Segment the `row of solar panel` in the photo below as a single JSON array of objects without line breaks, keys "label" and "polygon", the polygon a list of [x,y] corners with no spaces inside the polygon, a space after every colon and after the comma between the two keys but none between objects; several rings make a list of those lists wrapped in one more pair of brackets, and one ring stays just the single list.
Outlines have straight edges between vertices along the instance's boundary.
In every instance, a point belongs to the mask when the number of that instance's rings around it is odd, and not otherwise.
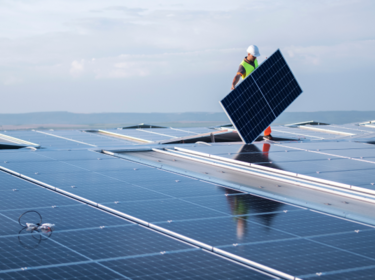
[{"label": "row of solar panel", "polygon": [[226,159],[232,159],[245,162],[258,164],[264,166],[306,175],[321,179],[325,179],[350,185],[358,186],[373,190],[375,190],[375,149],[373,145],[351,142],[318,142],[316,143],[296,143],[274,144],[270,143],[250,145],[232,144],[228,145],[212,144],[213,146],[205,146],[187,147],[183,148],[194,152],[198,152],[208,156],[211,154]]},{"label": "row of solar panel", "polygon": [[[79,149],[93,147],[118,147],[126,145],[132,145],[136,143],[134,141],[112,137],[108,135],[87,132],[76,130],[58,130],[56,131],[11,131],[1,132],[5,135],[14,137],[41,145],[44,148],[66,148]],[[183,129],[147,129],[107,130],[107,131],[118,134],[143,139],[149,141],[159,141],[173,138],[189,136],[205,133],[213,130],[206,128],[185,128]]]},{"label": "row of solar panel", "polygon": [[[60,152],[46,152],[52,160],[39,162],[47,167],[41,174],[30,174],[31,177],[93,200],[104,203],[109,207],[145,220],[158,223],[163,227],[244,257],[297,276],[311,277],[321,272],[338,273],[340,269],[364,270],[373,263],[372,256],[367,243],[373,239],[374,232],[372,228],[255,196],[239,194],[228,189],[130,162],[96,154],[88,151]],[[4,275],[8,269],[18,269],[20,265],[29,267],[68,263],[72,266],[81,261],[91,265],[100,263],[132,278],[145,276],[146,272],[150,278],[158,273],[172,273],[169,267],[164,269],[146,268],[139,266],[138,271],[127,272],[111,263],[107,258],[120,258],[119,262],[125,267],[154,259],[160,266],[164,263],[162,258],[169,253],[177,254],[176,259],[180,258],[189,263],[193,262],[189,268],[194,279],[195,262],[188,257],[202,252],[189,251],[181,252],[179,250],[192,250],[189,246],[161,237],[160,241],[147,231],[115,217],[107,219],[108,213],[97,214],[97,210],[61,196],[11,176],[2,174],[2,201],[7,201],[0,211],[4,223],[8,224],[11,220],[15,221],[21,211],[37,207],[46,221],[56,222],[58,229],[51,240],[39,246],[46,246],[46,252],[55,252],[54,254],[37,256],[33,252],[29,255],[21,254],[19,244],[9,244],[10,237],[0,238],[3,243],[0,247],[9,251],[1,268],[0,275]],[[232,273],[234,278],[246,275],[251,279],[264,279],[264,275],[252,274],[241,269],[230,268],[226,269],[218,268],[227,277]],[[55,160],[65,161],[58,164],[78,165],[76,172],[58,172],[59,169],[46,169]],[[80,167],[97,166],[98,162],[108,164],[112,162],[113,170],[100,172],[81,171]],[[4,235],[16,235],[17,223],[14,222],[14,229],[3,227]],[[19,169],[16,163],[11,168],[21,173],[30,169],[20,162]],[[9,153],[5,156],[22,157],[33,152]],[[220,275],[212,271],[216,265],[208,270],[209,277],[218,279]],[[124,171],[118,171],[115,162],[119,164]],[[176,271],[182,267],[178,266],[172,271]],[[204,255],[195,260],[205,259]],[[137,258],[128,259],[136,254]],[[303,265],[309,262],[315,265]],[[76,270],[82,269],[75,265]],[[75,183],[74,189],[70,184]]]}]

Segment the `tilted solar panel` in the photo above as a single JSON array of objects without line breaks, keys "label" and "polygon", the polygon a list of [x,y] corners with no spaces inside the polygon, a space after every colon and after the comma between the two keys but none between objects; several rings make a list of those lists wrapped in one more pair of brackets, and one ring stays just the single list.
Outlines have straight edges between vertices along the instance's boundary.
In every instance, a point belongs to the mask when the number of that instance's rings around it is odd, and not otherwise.
[{"label": "tilted solar panel", "polygon": [[281,53],[280,50],[278,50],[273,54],[221,101],[223,107],[231,121],[236,128],[242,139],[246,143],[251,143],[280,115],[302,92],[302,91]]}]

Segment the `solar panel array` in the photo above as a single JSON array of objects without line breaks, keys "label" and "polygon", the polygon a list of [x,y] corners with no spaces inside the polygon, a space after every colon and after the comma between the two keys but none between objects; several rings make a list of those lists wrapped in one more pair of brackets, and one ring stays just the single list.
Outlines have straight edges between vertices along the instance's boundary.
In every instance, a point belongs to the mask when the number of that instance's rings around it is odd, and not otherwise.
[{"label": "solar panel array", "polygon": [[[355,198],[325,195],[316,199],[315,195],[298,200],[303,207],[268,198],[275,188],[286,194],[295,186],[275,182],[220,168],[203,162],[190,162],[164,155],[159,157],[153,152],[119,152],[126,148],[133,149],[136,144],[124,139],[79,131],[23,131],[19,132],[3,132],[21,139],[41,144],[41,149],[0,150],[0,167],[21,177],[0,170],[0,273],[0,279],[167,279],[255,279],[373,279],[375,275],[375,228],[364,223],[375,224],[374,204],[361,202]],[[342,139],[329,138],[322,141],[300,141],[285,143],[259,143],[251,145],[229,143],[193,144],[176,144],[175,147],[207,155],[214,159],[233,159],[296,172],[308,176],[361,186],[360,196],[365,195],[363,190],[374,190],[375,146]],[[43,216],[43,222],[56,223],[56,228],[50,238],[41,239],[20,226],[17,221],[21,213],[34,209]],[[166,137],[205,132],[198,129],[126,130],[133,137]],[[118,150],[114,157],[100,152],[108,147]],[[289,133],[292,128],[278,127],[275,132]],[[235,186],[248,188],[249,194],[234,190]],[[230,178],[218,181],[216,174]],[[351,205],[357,205],[359,210],[351,212]],[[134,219],[123,219],[123,214]],[[367,213],[363,217],[358,212]],[[153,163],[147,160],[154,157]]]},{"label": "solar panel array", "polygon": [[291,103],[302,93],[301,89],[287,64],[280,51],[278,50],[263,63],[230,93],[220,102],[245,143],[252,143]]}]

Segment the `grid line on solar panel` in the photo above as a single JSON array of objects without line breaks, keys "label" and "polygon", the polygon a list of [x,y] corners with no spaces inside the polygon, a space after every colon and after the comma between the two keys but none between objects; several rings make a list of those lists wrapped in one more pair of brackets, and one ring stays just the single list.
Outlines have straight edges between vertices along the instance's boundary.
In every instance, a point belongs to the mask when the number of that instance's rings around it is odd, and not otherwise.
[{"label": "grid line on solar panel", "polygon": [[233,246],[225,249],[227,251],[248,259],[256,259],[257,262],[277,270],[293,275],[301,275],[314,273],[322,271],[336,270],[346,268],[353,268],[375,264],[375,261],[337,249],[314,243],[307,239],[299,239],[280,242],[277,244],[273,243],[267,244]]},{"label": "grid line on solar panel", "polygon": [[371,266],[366,266],[347,269],[342,269],[333,271],[323,272],[319,272],[314,274],[302,275],[298,276],[299,278],[304,279],[309,279],[319,277],[320,280],[333,280],[342,279],[349,280],[370,279],[374,279],[375,277],[375,265],[369,265]]},{"label": "grid line on solar panel", "polygon": [[104,279],[108,280],[129,279],[121,277],[117,274],[106,268],[103,268],[100,264],[94,263],[84,263],[80,263],[60,266],[58,265],[35,269],[29,269],[25,270],[8,272],[0,274],[0,279],[3,280],[7,279],[12,280],[19,280],[23,279],[27,280],[48,279],[62,280],[85,279],[95,280]]},{"label": "grid line on solar panel", "polygon": [[267,276],[239,264],[203,251],[193,251],[190,252],[159,256],[152,256],[132,259],[104,262],[107,266],[119,271],[132,279],[142,279],[146,280],[163,279],[205,279],[209,280],[224,279],[250,279],[254,280],[261,279],[273,279],[273,277]]},{"label": "grid line on solar panel", "polygon": [[224,109],[239,133],[242,139],[247,143],[253,142],[260,133],[283,111],[289,106],[294,99],[300,95],[302,91],[289,68],[280,51],[278,50],[252,73],[234,90],[225,97],[221,102]]}]

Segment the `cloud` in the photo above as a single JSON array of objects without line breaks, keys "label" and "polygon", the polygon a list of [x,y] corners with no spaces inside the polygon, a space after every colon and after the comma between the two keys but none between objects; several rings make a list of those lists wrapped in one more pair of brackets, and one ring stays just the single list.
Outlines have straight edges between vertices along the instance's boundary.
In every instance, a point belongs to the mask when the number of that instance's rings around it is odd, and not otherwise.
[{"label": "cloud", "polygon": [[75,60],[71,63],[70,74],[74,77],[78,77],[83,73],[84,69],[84,60],[82,59],[79,61]]},{"label": "cloud", "polygon": [[3,85],[9,86],[12,85],[18,84],[22,82],[22,79],[19,78],[15,76],[7,76],[2,79]]},{"label": "cloud", "polygon": [[302,71],[311,72],[338,72],[347,71],[348,67],[352,70],[374,66],[375,62],[375,57],[373,54],[375,47],[375,40],[364,40],[362,41],[351,41],[333,45],[319,45],[302,47],[304,46],[292,46],[284,48],[289,57],[295,60],[294,64],[299,64],[299,68],[306,69]]},{"label": "cloud", "polygon": [[[309,0],[305,1],[293,0],[266,0],[200,1],[165,0],[161,2],[149,1],[130,1],[110,0],[105,1],[91,0],[74,1],[70,0],[33,0],[32,2],[16,1],[2,1],[1,17],[4,28],[0,28],[0,81],[13,86],[2,89],[4,96],[11,96],[14,88],[18,87],[20,99],[31,94],[49,96],[51,88],[59,87],[90,103],[81,110],[106,111],[115,110],[115,105],[103,104],[100,100],[108,95],[109,88],[120,104],[128,103],[133,96],[123,94],[125,89],[135,91],[142,100],[149,100],[147,94],[160,95],[169,100],[176,100],[172,107],[166,103],[159,104],[156,110],[163,111],[173,110],[188,111],[202,110],[221,111],[217,101],[226,93],[236,71],[250,44],[258,45],[262,54],[261,61],[280,47],[294,73],[304,81],[304,92],[319,90],[312,84],[319,82],[323,88],[335,89],[323,93],[328,96],[337,96],[336,89],[345,92],[342,80],[354,72],[363,77],[374,71],[375,63],[374,45],[375,31],[372,27],[375,23],[374,14],[375,2],[371,0]],[[53,101],[38,104],[38,110],[72,110],[71,103],[57,103]],[[357,93],[358,101],[349,105],[358,107],[365,90],[372,87],[371,79],[365,79],[361,81],[362,90]],[[12,99],[3,99],[4,110],[23,110],[21,105],[13,105]],[[149,110],[146,103],[131,99],[134,104],[131,109],[135,111]],[[366,92],[367,104],[374,103],[375,97]],[[185,93],[190,99],[175,98],[181,92]],[[316,81],[319,75],[324,75],[328,79]],[[307,108],[310,103],[306,101],[300,108]],[[147,83],[152,83],[152,89],[146,87]],[[336,103],[331,103],[332,108],[338,108]],[[117,110],[126,110],[119,106]],[[330,79],[331,75],[339,78]]]}]

